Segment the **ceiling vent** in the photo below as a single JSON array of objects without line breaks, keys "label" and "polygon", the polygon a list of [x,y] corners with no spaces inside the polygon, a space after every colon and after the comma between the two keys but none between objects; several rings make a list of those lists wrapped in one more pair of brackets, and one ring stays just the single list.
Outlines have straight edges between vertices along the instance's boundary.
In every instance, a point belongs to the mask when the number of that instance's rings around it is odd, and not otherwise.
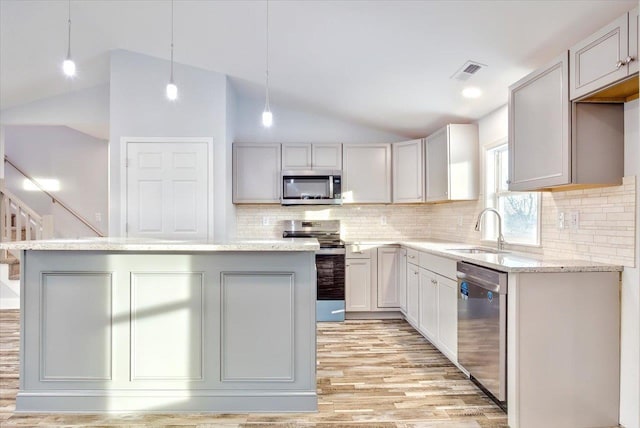
[{"label": "ceiling vent", "polygon": [[464,65],[457,70],[451,77],[451,79],[462,81],[466,81],[470,79],[474,75],[483,68],[488,66],[474,61],[467,61]]}]

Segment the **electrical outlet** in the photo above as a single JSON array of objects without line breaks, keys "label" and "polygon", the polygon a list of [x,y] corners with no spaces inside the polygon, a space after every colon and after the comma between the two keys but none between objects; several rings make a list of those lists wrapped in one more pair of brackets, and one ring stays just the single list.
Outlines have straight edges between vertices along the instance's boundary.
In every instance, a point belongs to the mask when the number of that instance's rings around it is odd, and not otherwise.
[{"label": "electrical outlet", "polygon": [[558,216],[558,229],[562,229],[561,230],[565,228],[565,216],[564,212],[560,212]]},{"label": "electrical outlet", "polygon": [[380,224],[382,225],[386,225],[387,223],[387,217],[385,216],[381,216],[380,219]]},{"label": "electrical outlet", "polygon": [[573,230],[578,230],[579,228],[579,212],[575,211],[577,212],[571,212],[570,215],[570,228]]},{"label": "electrical outlet", "polygon": [[270,225],[270,221],[269,217],[265,216],[263,216],[262,219],[262,224],[263,226],[267,226]]}]

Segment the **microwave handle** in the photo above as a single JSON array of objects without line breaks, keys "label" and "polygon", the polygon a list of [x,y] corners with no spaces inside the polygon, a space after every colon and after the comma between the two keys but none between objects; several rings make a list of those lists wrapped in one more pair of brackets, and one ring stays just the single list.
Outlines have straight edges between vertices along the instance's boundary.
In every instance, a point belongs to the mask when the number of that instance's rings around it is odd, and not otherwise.
[{"label": "microwave handle", "polygon": [[329,176],[329,193],[328,197],[330,198],[334,198],[334,178],[333,176]]}]

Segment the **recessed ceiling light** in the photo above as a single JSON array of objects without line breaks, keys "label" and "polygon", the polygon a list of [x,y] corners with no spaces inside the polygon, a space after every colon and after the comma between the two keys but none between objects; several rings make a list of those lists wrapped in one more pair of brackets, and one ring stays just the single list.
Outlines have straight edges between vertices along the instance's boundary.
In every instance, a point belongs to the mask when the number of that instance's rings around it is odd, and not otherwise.
[{"label": "recessed ceiling light", "polygon": [[462,94],[465,98],[477,98],[481,96],[482,92],[479,88],[475,87],[468,87],[463,89]]}]

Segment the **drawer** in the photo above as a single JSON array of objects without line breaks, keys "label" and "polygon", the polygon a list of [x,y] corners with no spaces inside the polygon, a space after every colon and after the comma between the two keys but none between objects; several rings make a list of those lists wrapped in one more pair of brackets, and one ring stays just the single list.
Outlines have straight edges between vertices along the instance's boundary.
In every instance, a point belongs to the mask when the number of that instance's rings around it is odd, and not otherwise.
[{"label": "drawer", "polygon": [[407,249],[407,262],[415,265],[419,265],[420,253],[419,251],[411,249]]},{"label": "drawer", "polygon": [[376,245],[366,244],[349,244],[345,246],[346,252],[346,258],[351,258],[370,259],[372,255],[378,257],[374,252],[376,248]]},{"label": "drawer", "polygon": [[454,280],[456,279],[456,260],[438,256],[428,253],[419,252],[419,265],[420,267]]}]

